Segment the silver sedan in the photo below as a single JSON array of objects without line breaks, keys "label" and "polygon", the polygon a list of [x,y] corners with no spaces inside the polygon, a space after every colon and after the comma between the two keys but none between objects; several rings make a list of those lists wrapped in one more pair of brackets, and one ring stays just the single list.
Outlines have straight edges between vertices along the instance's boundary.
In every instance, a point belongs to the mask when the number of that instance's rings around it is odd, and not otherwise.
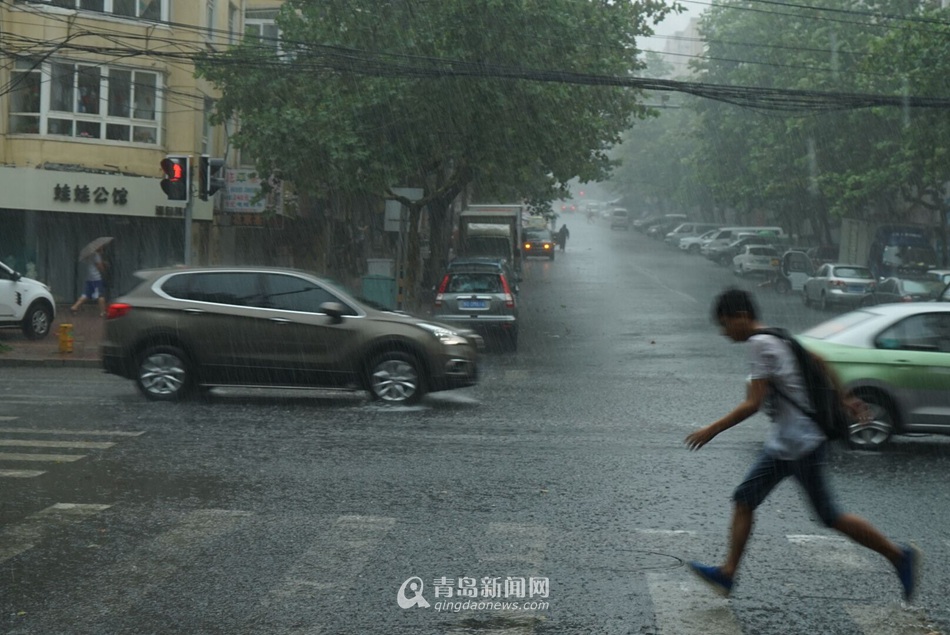
[{"label": "silver sedan", "polygon": [[866,294],[874,288],[875,282],[873,275],[868,267],[850,264],[838,263],[828,263],[821,266],[815,274],[805,281],[802,292],[803,303],[807,306],[817,303],[822,310],[826,310],[832,305],[845,305],[853,308],[861,303]]}]

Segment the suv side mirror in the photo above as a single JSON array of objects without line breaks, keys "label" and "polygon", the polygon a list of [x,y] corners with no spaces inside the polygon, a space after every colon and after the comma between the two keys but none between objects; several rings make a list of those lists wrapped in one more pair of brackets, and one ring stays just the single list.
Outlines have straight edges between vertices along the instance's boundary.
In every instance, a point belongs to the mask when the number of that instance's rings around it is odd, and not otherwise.
[{"label": "suv side mirror", "polygon": [[324,313],[330,317],[333,324],[338,324],[343,322],[342,317],[346,310],[346,308],[341,304],[337,302],[326,302],[320,305],[320,311]]}]

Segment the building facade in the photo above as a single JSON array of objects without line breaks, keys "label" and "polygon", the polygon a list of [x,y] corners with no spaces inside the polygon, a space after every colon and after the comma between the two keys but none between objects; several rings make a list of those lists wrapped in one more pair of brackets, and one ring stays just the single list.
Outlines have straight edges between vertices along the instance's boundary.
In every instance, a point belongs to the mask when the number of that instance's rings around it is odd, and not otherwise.
[{"label": "building facade", "polygon": [[71,303],[82,287],[84,270],[76,258],[83,245],[100,236],[113,236],[106,256],[111,265],[110,292],[114,295],[132,288],[135,270],[184,262],[209,263],[215,259],[216,209],[221,209],[222,193],[207,202],[192,197],[190,232],[191,253],[186,257],[186,205],[168,200],[161,187],[161,160],[168,154],[190,155],[194,166],[200,154],[227,158],[231,166],[239,159],[228,155],[226,127],[210,125],[216,94],[208,83],[195,77],[193,59],[197,53],[220,51],[237,42],[244,32],[245,0],[17,0],[0,4],[0,60],[0,258],[18,270],[50,285],[58,303]]}]

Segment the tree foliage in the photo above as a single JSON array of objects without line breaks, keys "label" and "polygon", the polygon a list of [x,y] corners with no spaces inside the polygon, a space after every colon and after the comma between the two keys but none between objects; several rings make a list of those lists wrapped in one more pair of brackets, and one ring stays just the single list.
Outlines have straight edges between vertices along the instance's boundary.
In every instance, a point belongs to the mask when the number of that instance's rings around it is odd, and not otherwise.
[{"label": "tree foliage", "polygon": [[[435,230],[444,233],[445,210],[463,189],[473,184],[480,198],[502,200],[555,198],[570,179],[593,180],[605,178],[611,165],[608,152],[632,119],[646,115],[634,90],[488,78],[452,77],[436,72],[403,73],[397,69],[435,69],[444,59],[500,67],[565,70],[620,76],[637,71],[636,36],[650,33],[651,24],[671,10],[659,1],[547,0],[287,0],[277,19],[282,41],[279,55],[253,41],[199,63],[200,72],[222,89],[224,96],[217,105],[218,118],[241,121],[233,142],[256,159],[260,172],[278,174],[312,197],[325,197],[329,191],[394,199],[393,186],[421,187],[426,191],[423,201],[406,201],[415,216],[426,205]],[[443,241],[434,238],[431,245],[436,251]]]}]

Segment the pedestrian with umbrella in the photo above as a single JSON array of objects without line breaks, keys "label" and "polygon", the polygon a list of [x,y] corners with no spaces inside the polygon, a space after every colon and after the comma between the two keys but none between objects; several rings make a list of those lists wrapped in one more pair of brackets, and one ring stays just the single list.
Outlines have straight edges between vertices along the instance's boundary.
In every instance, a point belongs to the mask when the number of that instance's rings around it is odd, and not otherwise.
[{"label": "pedestrian with umbrella", "polygon": [[108,264],[101,258],[104,247],[112,241],[113,237],[100,237],[87,244],[80,252],[79,259],[86,267],[86,276],[83,292],[71,307],[71,314],[76,315],[83,304],[90,299],[97,300],[100,311],[100,317],[106,317],[106,303],[103,276]]}]

